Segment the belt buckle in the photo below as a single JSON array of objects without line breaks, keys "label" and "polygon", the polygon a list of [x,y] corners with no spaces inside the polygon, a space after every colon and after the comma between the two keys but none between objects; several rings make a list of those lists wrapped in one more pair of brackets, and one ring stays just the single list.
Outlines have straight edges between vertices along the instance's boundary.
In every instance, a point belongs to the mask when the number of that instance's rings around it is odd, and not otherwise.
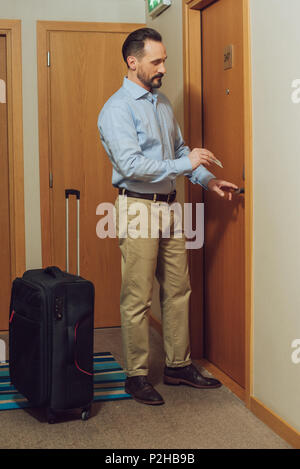
[{"label": "belt buckle", "polygon": [[153,197],[154,204],[156,202],[157,198],[157,194],[155,193]]}]

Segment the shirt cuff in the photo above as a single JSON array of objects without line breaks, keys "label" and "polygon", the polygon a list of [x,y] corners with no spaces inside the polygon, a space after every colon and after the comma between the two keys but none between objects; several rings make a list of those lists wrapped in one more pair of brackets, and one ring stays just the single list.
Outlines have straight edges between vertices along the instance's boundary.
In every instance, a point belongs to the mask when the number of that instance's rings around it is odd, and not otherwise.
[{"label": "shirt cuff", "polygon": [[211,179],[215,179],[216,178],[213,174],[209,174],[201,178],[201,180],[200,184],[207,190],[208,190],[208,184]]},{"label": "shirt cuff", "polygon": [[174,163],[179,175],[191,175],[193,170],[192,165],[189,158],[187,157],[182,157],[174,160]]}]

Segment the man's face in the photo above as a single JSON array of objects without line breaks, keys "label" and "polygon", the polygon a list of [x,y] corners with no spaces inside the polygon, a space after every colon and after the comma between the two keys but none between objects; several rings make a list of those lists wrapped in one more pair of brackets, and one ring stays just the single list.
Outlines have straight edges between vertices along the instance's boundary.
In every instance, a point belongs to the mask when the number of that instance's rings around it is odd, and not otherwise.
[{"label": "man's face", "polygon": [[162,79],[166,72],[165,63],[167,58],[165,46],[160,42],[150,40],[146,40],[144,47],[144,54],[142,58],[136,60],[136,68],[137,78],[147,87],[152,89],[155,88],[160,88],[162,85]]}]

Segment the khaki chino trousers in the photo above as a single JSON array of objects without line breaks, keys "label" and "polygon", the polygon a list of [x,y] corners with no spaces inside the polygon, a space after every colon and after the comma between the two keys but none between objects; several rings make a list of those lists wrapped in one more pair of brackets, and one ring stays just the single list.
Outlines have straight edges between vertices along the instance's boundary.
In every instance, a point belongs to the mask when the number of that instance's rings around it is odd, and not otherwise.
[{"label": "khaki chino trousers", "polygon": [[121,252],[122,272],[122,281],[120,297],[120,307],[123,349],[126,373],[129,377],[148,374],[149,364],[149,315],[152,299],[154,279],[156,275],[160,288],[160,300],[162,320],[163,338],[166,365],[170,367],[181,367],[191,364],[189,333],[189,300],[191,291],[185,242],[181,223],[179,228],[176,223],[177,219],[171,205],[165,202],[154,202],[150,200],[119,195],[115,201],[116,215],[116,229]]}]

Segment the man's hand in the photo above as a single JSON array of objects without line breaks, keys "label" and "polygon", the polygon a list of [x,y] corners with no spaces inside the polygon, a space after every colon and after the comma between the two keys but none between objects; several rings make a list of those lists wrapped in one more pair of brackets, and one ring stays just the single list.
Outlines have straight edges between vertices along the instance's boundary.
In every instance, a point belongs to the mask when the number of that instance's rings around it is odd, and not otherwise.
[{"label": "man's hand", "polygon": [[213,154],[209,150],[201,148],[194,148],[188,156],[190,160],[193,170],[195,170],[198,166],[202,165],[209,166],[211,163],[211,159],[215,160],[216,159]]},{"label": "man's hand", "polygon": [[229,182],[220,179],[214,178],[208,182],[208,189],[217,193],[219,196],[231,201],[232,199],[232,192],[233,192],[238,189],[238,186]]}]

